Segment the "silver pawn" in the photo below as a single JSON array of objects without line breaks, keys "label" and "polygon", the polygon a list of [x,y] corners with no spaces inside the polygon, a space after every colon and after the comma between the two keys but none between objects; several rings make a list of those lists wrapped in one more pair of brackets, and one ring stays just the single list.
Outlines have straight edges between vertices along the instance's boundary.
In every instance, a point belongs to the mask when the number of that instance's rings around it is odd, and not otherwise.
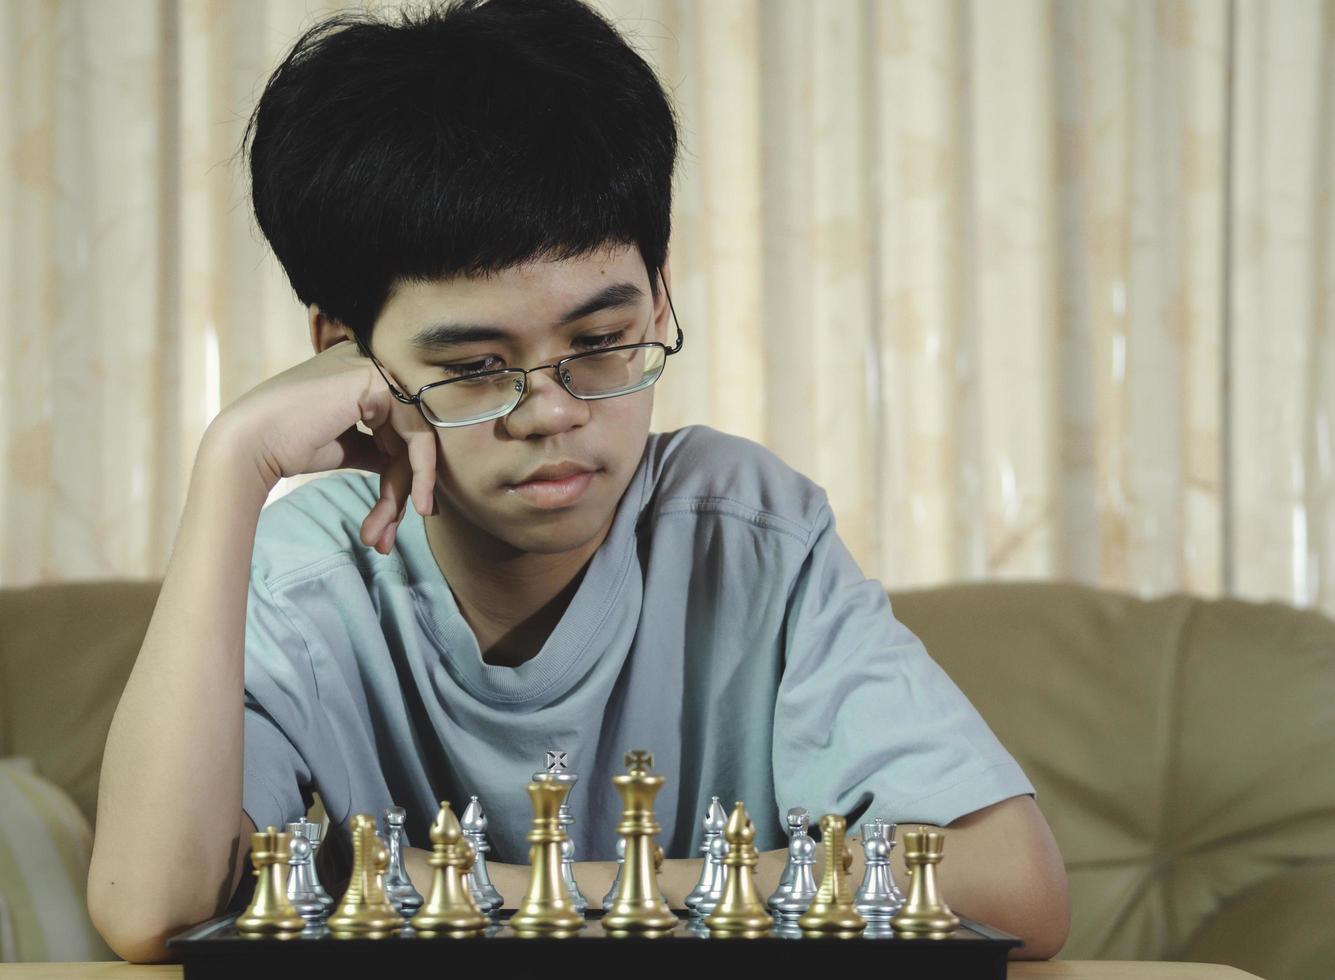
[{"label": "silver pawn", "polygon": [[792,842],[798,835],[806,835],[809,823],[809,813],[804,807],[793,807],[788,810],[787,817],[789,844],[787,860],[776,889],[766,902],[771,914],[777,911],[779,902],[791,889],[795,869]]},{"label": "silver pawn", "polygon": [[625,837],[619,837],[616,845],[617,859],[617,867],[614,879],[609,890],[603,899],[602,906],[604,910],[608,909],[615,900],[620,886],[624,861],[626,842]]},{"label": "silver pawn", "polygon": [[867,920],[869,928],[888,926],[890,918],[903,906],[904,897],[894,881],[889,856],[895,845],[896,825],[879,819],[862,825],[865,868],[864,880],[854,896],[854,908]]},{"label": "silver pawn", "polygon": [[788,851],[788,862],[792,867],[793,871],[788,890],[781,895],[777,893],[770,899],[769,906],[779,923],[794,924],[809,907],[819,888],[814,876],[817,846],[815,842],[803,828],[802,832],[793,835],[790,839]]},{"label": "silver pawn", "polygon": [[704,856],[700,878],[696,885],[684,900],[684,904],[693,914],[704,896],[721,888],[722,881],[718,876],[719,869],[709,860],[710,847],[713,840],[720,838],[726,828],[727,814],[721,805],[719,797],[713,796],[702,821],[704,837],[700,850]]},{"label": "silver pawn", "polygon": [[729,850],[729,844],[721,834],[710,843],[710,849],[706,861],[712,875],[710,886],[691,911],[694,916],[706,917],[713,912],[721,900],[726,872],[724,862]]},{"label": "silver pawn", "polygon": [[[561,874],[573,906],[580,915],[584,915],[588,907],[588,900],[581,892],[574,876],[573,868],[575,848],[567,833],[567,840],[561,845]],[[533,781],[548,781],[568,784],[572,793],[579,777],[567,768],[567,753],[562,751],[548,751],[545,756],[544,771],[534,774]],[[563,830],[576,822],[569,811],[568,802],[562,802],[559,812],[559,823]]]},{"label": "silver pawn", "polygon": [[503,906],[503,898],[490,879],[488,874],[485,856],[491,849],[486,837],[488,822],[477,796],[473,795],[465,809],[461,821],[462,832],[472,846],[475,858],[473,867],[468,873],[474,896],[480,910],[489,915]]},{"label": "silver pawn", "polygon": [[310,885],[315,896],[322,905],[322,916],[327,916],[332,913],[335,907],[335,901],[321,885],[316,864],[316,857],[321,846],[324,832],[324,824],[312,822],[304,818],[286,825],[288,832],[293,834],[300,833],[310,845],[309,870]]},{"label": "silver pawn", "polygon": [[288,875],[286,891],[288,899],[308,925],[318,923],[325,915],[324,905],[316,894],[312,885],[314,870],[311,863],[313,851],[311,844],[305,837],[299,824],[288,824],[288,832],[291,838]]},{"label": "silver pawn", "polygon": [[384,877],[384,885],[387,898],[404,917],[410,918],[420,909],[424,901],[422,895],[415,889],[403,866],[402,843],[402,832],[406,814],[404,808],[395,806],[384,810],[385,831],[384,835],[389,851],[389,865]]}]

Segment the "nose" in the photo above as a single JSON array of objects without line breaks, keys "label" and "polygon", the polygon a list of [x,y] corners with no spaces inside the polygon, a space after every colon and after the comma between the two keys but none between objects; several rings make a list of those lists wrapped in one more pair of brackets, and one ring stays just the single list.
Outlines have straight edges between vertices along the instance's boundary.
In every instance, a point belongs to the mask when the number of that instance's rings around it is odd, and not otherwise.
[{"label": "nose", "polygon": [[551,435],[584,425],[589,420],[591,410],[588,403],[570,394],[556,379],[556,368],[551,366],[531,371],[527,376],[526,387],[519,404],[504,418],[505,426],[514,438],[526,438],[542,435]]}]

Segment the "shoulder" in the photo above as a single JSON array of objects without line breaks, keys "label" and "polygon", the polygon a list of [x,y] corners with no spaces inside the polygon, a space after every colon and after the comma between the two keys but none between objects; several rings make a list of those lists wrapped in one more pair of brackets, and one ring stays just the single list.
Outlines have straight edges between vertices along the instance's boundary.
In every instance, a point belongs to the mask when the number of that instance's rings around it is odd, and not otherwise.
[{"label": "shoulder", "polygon": [[378,489],[371,474],[349,471],[340,471],[303,484],[269,504],[262,510],[257,526],[251,573],[272,586],[289,576],[331,561],[360,562],[385,558],[360,541],[360,525],[378,498]]},{"label": "shoulder", "polygon": [[652,488],[645,509],[657,516],[683,512],[731,517],[807,539],[822,520],[829,504],[823,488],[756,441],[696,424],[673,432],[652,434],[647,452]]}]

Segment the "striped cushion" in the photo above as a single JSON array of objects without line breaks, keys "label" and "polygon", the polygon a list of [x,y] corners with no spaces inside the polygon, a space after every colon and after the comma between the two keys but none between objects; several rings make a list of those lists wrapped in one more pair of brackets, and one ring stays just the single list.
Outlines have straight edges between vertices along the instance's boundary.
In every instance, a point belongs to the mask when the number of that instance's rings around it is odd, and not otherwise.
[{"label": "striped cushion", "polygon": [[86,908],[85,891],[93,837],[88,821],[64,790],[38,775],[30,758],[13,757],[0,759],[0,961],[84,961],[116,958],[93,928]]}]

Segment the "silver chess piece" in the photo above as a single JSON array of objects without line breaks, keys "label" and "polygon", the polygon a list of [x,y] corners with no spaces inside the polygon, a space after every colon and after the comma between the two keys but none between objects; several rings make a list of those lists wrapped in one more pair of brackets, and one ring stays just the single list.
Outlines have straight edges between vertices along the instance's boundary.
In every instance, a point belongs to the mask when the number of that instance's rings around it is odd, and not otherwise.
[{"label": "silver chess piece", "polygon": [[700,878],[696,885],[684,900],[684,904],[694,915],[701,900],[710,893],[721,892],[723,866],[712,862],[709,857],[711,845],[714,840],[721,838],[727,822],[727,813],[721,805],[719,797],[713,796],[702,821],[704,837],[700,850],[704,856]]},{"label": "silver chess piece", "polygon": [[288,824],[288,832],[290,836],[290,853],[286,892],[289,900],[298,913],[308,924],[317,923],[326,915],[324,906],[313,888],[314,869],[312,862],[313,848],[304,835],[300,823]]},{"label": "silver chess piece", "polygon": [[414,887],[403,866],[402,843],[403,828],[406,817],[404,808],[395,806],[384,810],[385,831],[383,835],[389,850],[389,865],[384,877],[385,895],[404,918],[411,918],[421,907],[424,901],[422,896]]},{"label": "silver chess piece", "polygon": [[787,813],[787,822],[789,841],[787,860],[776,889],[767,900],[767,906],[772,914],[777,911],[778,902],[791,890],[795,868],[792,840],[799,835],[806,835],[809,824],[809,814],[805,807],[791,807]]},{"label": "silver chess piece", "polygon": [[462,832],[472,846],[475,859],[473,867],[466,876],[473,891],[474,898],[482,912],[489,915],[502,907],[504,899],[489,878],[485,856],[491,849],[486,837],[488,822],[477,796],[473,795],[465,809],[461,821]]},{"label": "silver chess piece", "polygon": [[607,910],[616,899],[620,885],[624,863],[626,842],[624,837],[619,837],[616,845],[617,861],[617,867],[613,882],[602,902],[602,909]]},{"label": "silver chess piece", "polygon": [[[326,917],[334,911],[335,903],[333,899],[322,886],[316,866],[316,858],[323,839],[324,825],[312,822],[304,818],[286,825],[287,831],[295,837],[298,833],[309,843],[309,856],[303,878],[309,878],[309,887],[322,907],[321,918]],[[289,895],[291,894],[292,876],[289,875]]]},{"label": "silver chess piece", "polygon": [[568,830],[575,822],[568,805],[569,793],[573,791],[579,777],[567,768],[567,753],[562,751],[546,751],[543,771],[533,775],[534,781],[549,781],[569,784],[570,788],[565,801],[561,803],[558,815],[559,824],[568,835],[561,847],[561,875],[575,911],[582,916],[587,912],[588,900],[581,892],[574,876],[573,870],[575,847]]},{"label": "silver chess piece", "polygon": [[[779,888],[767,903],[777,922],[784,925],[795,925],[797,921],[808,909],[819,889],[819,885],[814,876],[817,850],[816,842],[807,833],[807,812],[803,809],[798,820],[790,809],[789,814],[790,836],[787,861],[792,870],[787,889]],[[783,938],[794,938],[788,934],[792,930],[783,930],[778,934]]]},{"label": "silver chess piece", "polygon": [[706,917],[712,914],[722,898],[726,871],[724,861],[729,851],[729,844],[722,834],[710,842],[710,848],[706,861],[712,875],[710,888],[701,896],[692,912],[697,916]]},{"label": "silver chess piece", "polygon": [[889,858],[895,844],[896,825],[878,817],[874,821],[862,824],[865,871],[863,882],[854,895],[854,908],[868,922],[868,931],[886,935],[890,927],[890,919],[903,905],[904,897],[894,880]]}]

